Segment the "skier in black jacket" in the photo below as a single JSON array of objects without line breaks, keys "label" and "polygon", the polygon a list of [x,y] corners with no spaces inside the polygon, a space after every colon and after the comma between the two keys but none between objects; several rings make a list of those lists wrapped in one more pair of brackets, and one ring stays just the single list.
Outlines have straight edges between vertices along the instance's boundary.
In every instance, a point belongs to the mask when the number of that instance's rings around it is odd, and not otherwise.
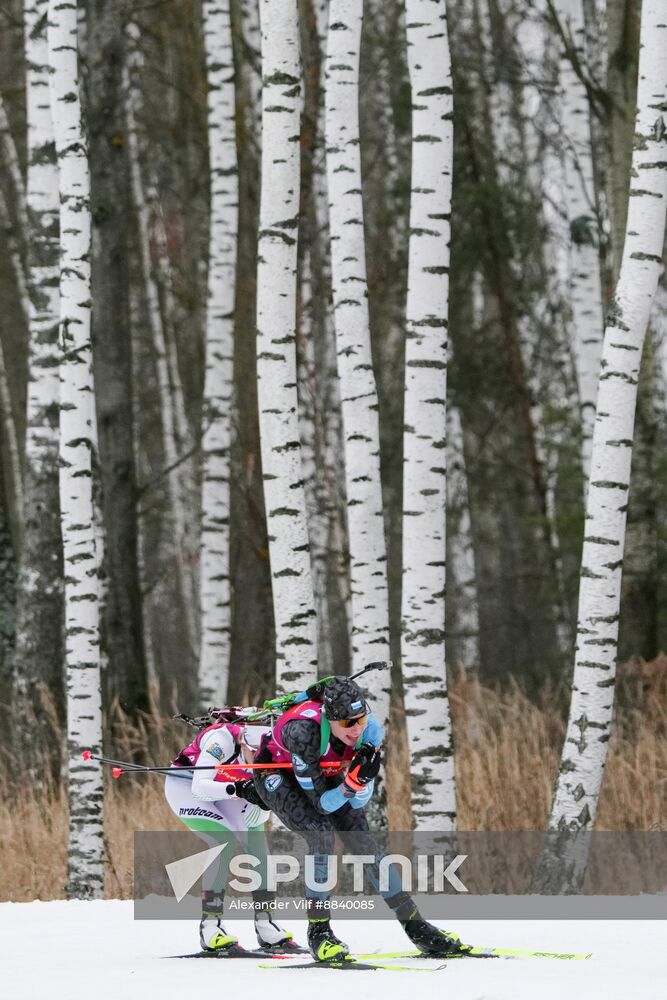
[{"label": "skier in black jacket", "polygon": [[[382,726],[370,712],[362,690],[351,678],[336,677],[323,687],[323,700],[302,700],[291,706],[275,723],[271,738],[264,741],[257,762],[282,762],[291,760],[293,771],[285,770],[255,772],[256,787],[262,799],[290,830],[301,833],[313,844],[317,881],[325,881],[328,866],[327,855],[333,852],[335,832],[355,832],[368,835],[363,853],[374,854],[376,861],[369,871],[372,881],[379,886],[377,865],[382,857],[370,834],[364,808],[371,799],[381,760]],[[412,941],[425,955],[447,956],[468,951],[456,936],[441,930],[422,918],[412,897],[402,889],[397,871],[390,865],[389,887],[382,895]],[[307,890],[308,918],[308,944],[314,959],[323,961],[344,957],[350,949],[332,933],[326,910],[327,893]]]}]

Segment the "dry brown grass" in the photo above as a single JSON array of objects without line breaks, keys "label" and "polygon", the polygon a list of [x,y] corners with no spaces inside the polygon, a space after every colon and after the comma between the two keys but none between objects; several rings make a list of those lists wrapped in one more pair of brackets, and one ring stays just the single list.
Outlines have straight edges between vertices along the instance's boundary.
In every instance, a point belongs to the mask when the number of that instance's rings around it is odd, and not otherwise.
[{"label": "dry brown grass", "polygon": [[[463,677],[452,683],[449,692],[456,748],[458,823],[460,830],[543,830],[546,826],[566,725],[553,702],[533,703],[514,684],[500,693],[482,685],[476,680]],[[618,676],[617,707],[596,824],[597,830],[634,830],[667,829],[667,656],[648,663],[638,662],[621,666]],[[409,759],[402,709],[395,706],[392,711],[393,738],[388,753],[388,789],[390,827],[397,830],[411,829]]]},{"label": "dry brown grass", "polygon": [[[562,719],[552,704],[535,705],[515,685],[500,693],[465,677],[452,684],[450,694],[455,731],[459,820],[460,830],[539,830],[545,828],[564,731]],[[667,829],[667,657],[646,664],[631,664],[619,672],[618,706],[596,826],[600,830],[632,830]],[[65,796],[59,789],[48,788],[38,797],[22,789],[19,796],[6,771],[0,778],[0,899],[65,898],[67,813]],[[118,782],[107,776],[106,792],[105,837],[107,855],[106,894],[112,898],[129,898],[132,887],[132,843],[134,831],[180,829],[180,825],[164,801],[161,776],[125,774]],[[187,731],[155,706],[137,725],[130,725],[116,706],[112,711],[111,756],[158,764],[167,761],[186,740]],[[392,735],[388,759],[389,818],[392,829],[410,829],[409,768],[403,714],[397,707],[392,712]]]}]

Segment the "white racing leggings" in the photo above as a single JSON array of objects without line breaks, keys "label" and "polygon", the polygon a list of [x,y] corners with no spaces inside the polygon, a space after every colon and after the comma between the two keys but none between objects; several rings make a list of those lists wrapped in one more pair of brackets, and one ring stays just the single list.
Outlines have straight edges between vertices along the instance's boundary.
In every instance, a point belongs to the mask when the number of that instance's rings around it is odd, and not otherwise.
[{"label": "white racing leggings", "polygon": [[[247,852],[260,858],[262,864],[259,871],[266,870],[266,844],[263,832],[264,825],[271,813],[240,798],[233,797],[212,801],[203,801],[195,798],[191,791],[191,775],[184,776],[168,775],[165,780],[165,797],[174,814],[199,838],[210,847],[219,846],[225,833],[230,832]],[[225,849],[221,854],[217,863],[210,866],[203,875],[202,890],[223,894],[228,878],[228,869],[233,850]]]}]

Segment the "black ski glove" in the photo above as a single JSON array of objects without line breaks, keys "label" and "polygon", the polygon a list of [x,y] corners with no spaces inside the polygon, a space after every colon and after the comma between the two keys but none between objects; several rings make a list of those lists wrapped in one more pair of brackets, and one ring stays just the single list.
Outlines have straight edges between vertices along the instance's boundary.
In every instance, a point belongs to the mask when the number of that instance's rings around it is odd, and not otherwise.
[{"label": "black ski glove", "polygon": [[263,809],[267,808],[265,804],[257,792],[253,779],[245,779],[234,782],[226,787],[229,794],[234,794],[239,798],[243,799],[254,805],[258,806]]},{"label": "black ski glove", "polygon": [[373,744],[363,744],[352,759],[349,769],[343,782],[344,788],[353,795],[360,791],[372,780],[378,775],[382,759],[380,751]]}]

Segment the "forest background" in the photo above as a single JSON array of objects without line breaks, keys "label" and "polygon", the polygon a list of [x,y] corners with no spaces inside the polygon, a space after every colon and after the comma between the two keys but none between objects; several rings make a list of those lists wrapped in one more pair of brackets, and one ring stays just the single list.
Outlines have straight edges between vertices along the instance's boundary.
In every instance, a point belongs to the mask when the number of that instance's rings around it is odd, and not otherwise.
[{"label": "forest background", "polygon": [[[591,421],[571,340],[582,287],[595,275],[598,342],[620,268],[630,182],[641,6],[639,0],[573,3],[455,0],[447,4],[454,96],[454,157],[449,301],[446,633],[461,829],[533,829],[545,826],[563,738],[573,668],[584,517],[586,441]],[[193,0],[109,4],[79,3],[79,66],[92,181],[93,368],[99,439],[95,480],[105,537],[102,685],[107,749],[147,763],[165,763],[188,737],[168,717],[199,706],[201,445],[209,419],[204,391],[211,207],[208,89],[202,4]],[[28,167],[25,3],[5,0],[0,11],[0,208],[5,247],[0,255],[3,433],[0,508],[0,707],[7,754],[2,830],[31,830],[30,864],[18,849],[5,853],[7,898],[60,895],[64,890],[67,812],[64,779],[66,702],[57,484],[31,504],[25,458],[28,433],[30,236],[23,198]],[[412,130],[405,18],[402,3],[366,0],[360,62],[360,152],[370,331],[379,413],[382,502],[387,551],[390,657],[394,665],[388,787],[390,821],[397,829],[411,823],[401,673],[404,396]],[[662,275],[641,365],[624,557],[618,659],[623,662],[612,745],[598,822],[603,828],[649,829],[665,823],[665,659],[667,619],[667,296]],[[303,78],[296,326],[301,437],[317,614],[319,675],[351,671],[349,555],[339,389],[337,384],[327,223],[322,218],[325,2],[298,0]],[[256,333],[261,141],[261,63],[257,8],[252,0],[231,0],[239,199],[231,420],[228,703],[256,704],[276,693],[276,642],[258,419]],[[171,822],[148,778],[145,786],[107,787],[107,893],[128,893],[130,831]],[[567,86],[575,114],[588,120],[588,207],[572,217],[565,197],[568,153]],[[54,583],[45,602],[23,603],[26,554]],[[570,32],[580,8],[584,31]]]}]

